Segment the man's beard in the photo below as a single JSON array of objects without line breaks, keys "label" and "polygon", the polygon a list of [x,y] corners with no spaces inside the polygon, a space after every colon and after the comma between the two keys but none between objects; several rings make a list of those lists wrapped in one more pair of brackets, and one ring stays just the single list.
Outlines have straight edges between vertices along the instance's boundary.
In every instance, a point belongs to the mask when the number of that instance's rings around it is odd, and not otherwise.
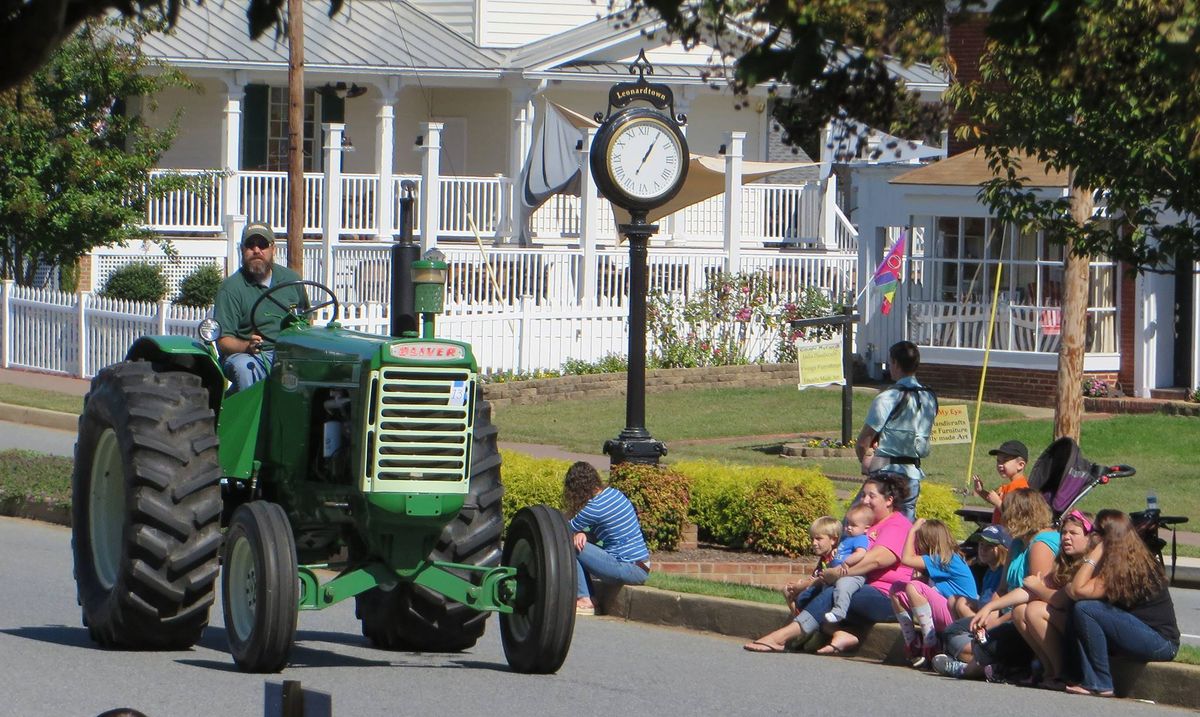
[{"label": "man's beard", "polygon": [[267,260],[258,258],[251,258],[246,261],[244,267],[248,275],[256,281],[260,281],[266,278],[270,271],[271,265]]}]

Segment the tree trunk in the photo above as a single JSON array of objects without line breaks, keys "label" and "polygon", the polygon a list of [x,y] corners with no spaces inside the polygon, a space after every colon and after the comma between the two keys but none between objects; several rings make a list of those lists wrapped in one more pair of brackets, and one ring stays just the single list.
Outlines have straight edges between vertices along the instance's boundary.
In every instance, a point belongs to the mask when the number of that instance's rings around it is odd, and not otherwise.
[{"label": "tree trunk", "polygon": [[303,143],[304,139],[304,41],[303,0],[288,0],[288,27],[289,61],[288,85],[289,91],[288,118],[288,186],[287,265],[303,278],[303,232],[305,221],[305,197]]},{"label": "tree trunk", "polygon": [[[1063,298],[1055,407],[1054,438],[1068,436],[1079,442],[1083,402],[1082,388],[1085,348],[1089,277],[1089,256],[1077,255],[1069,245],[1066,254],[1063,288]],[[1091,219],[1094,207],[1091,192],[1075,187],[1073,170],[1070,174],[1070,204],[1072,219],[1081,226]]]}]

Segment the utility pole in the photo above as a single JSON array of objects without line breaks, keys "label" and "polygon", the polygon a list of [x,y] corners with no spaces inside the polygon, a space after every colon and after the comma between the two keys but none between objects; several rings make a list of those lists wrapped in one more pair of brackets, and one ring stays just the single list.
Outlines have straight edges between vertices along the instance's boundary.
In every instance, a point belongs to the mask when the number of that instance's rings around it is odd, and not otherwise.
[{"label": "utility pole", "polygon": [[304,139],[304,33],[303,0],[287,0],[288,16],[287,32],[289,49],[288,82],[289,99],[288,108],[288,163],[287,266],[303,278],[303,232],[305,221],[305,197],[303,143]]},{"label": "utility pole", "polygon": [[[1079,442],[1080,436],[1083,402],[1082,387],[1085,349],[1090,257],[1076,254],[1068,243],[1066,254],[1063,284],[1063,297],[1055,404],[1054,439],[1068,436]],[[1074,169],[1069,171],[1070,208],[1072,218],[1078,226],[1084,226],[1091,218],[1095,208],[1091,192],[1076,186]]]}]

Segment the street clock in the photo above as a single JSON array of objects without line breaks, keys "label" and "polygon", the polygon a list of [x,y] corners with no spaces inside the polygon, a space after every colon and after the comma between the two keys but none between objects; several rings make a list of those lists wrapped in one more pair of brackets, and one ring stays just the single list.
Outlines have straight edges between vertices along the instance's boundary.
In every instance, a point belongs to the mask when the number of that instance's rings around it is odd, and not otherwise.
[{"label": "street clock", "polygon": [[593,143],[590,158],[591,169],[600,193],[616,205],[631,212],[648,211],[664,204],[678,193],[686,179],[689,160],[686,139],[676,123],[668,116],[651,108],[641,107],[621,110],[608,118],[598,131]]}]

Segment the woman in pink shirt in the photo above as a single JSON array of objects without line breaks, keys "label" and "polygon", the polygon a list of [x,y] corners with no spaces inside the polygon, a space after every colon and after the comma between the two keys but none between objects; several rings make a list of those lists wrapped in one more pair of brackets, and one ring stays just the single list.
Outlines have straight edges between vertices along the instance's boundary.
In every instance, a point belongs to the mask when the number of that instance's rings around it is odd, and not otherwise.
[{"label": "woman in pink shirt", "polygon": [[[789,641],[809,636],[822,627],[825,613],[832,607],[833,592],[830,588],[839,578],[847,576],[865,576],[867,585],[853,594],[847,616],[842,624],[870,624],[896,621],[888,595],[893,582],[911,580],[912,570],[901,563],[900,559],[911,523],[899,510],[907,495],[907,476],[885,472],[876,472],[865,481],[860,501],[872,510],[875,520],[867,533],[871,547],[861,561],[852,566],[843,566],[825,571],[820,578],[827,587],[809,601],[795,618],[785,626],[745,645],[744,650],[755,652],[783,652]],[[818,650],[818,654],[836,654],[856,648],[859,641],[856,636],[835,626],[825,626],[832,631],[830,644]]]}]

